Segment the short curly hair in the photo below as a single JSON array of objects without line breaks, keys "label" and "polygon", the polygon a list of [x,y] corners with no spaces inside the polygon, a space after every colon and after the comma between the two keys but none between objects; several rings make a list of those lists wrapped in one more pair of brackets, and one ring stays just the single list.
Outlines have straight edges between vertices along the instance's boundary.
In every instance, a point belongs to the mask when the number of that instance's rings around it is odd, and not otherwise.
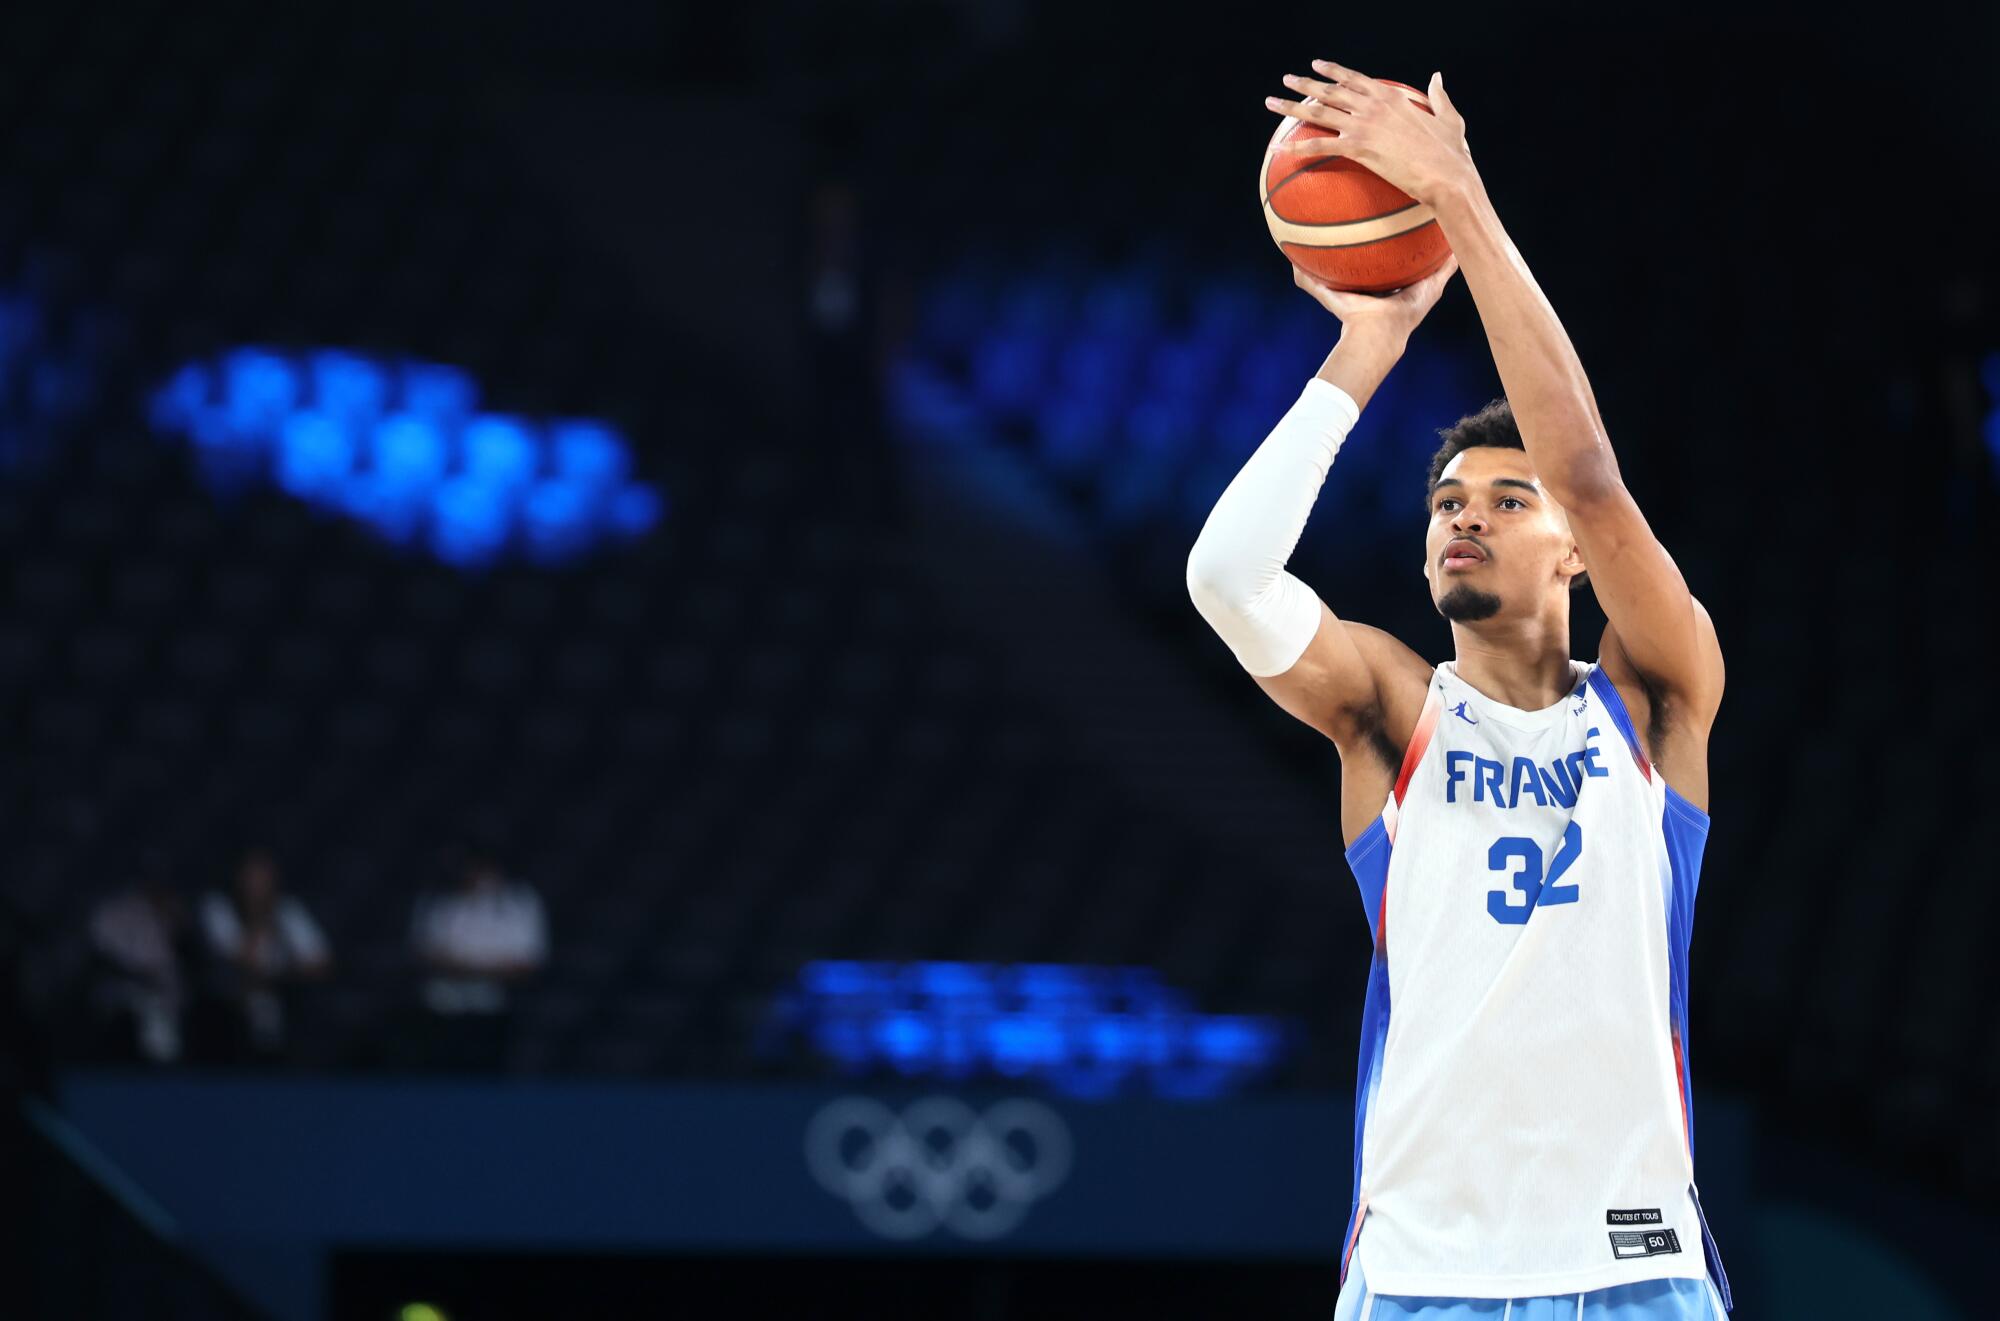
[{"label": "short curly hair", "polygon": [[[1426,479],[1425,510],[1428,518],[1432,496],[1445,468],[1457,455],[1470,448],[1485,446],[1526,450],[1509,401],[1502,397],[1495,399],[1476,412],[1462,417],[1450,426],[1437,429],[1441,444],[1430,460]],[[1574,590],[1588,583],[1589,575],[1586,571],[1571,579],[1569,586]]]}]

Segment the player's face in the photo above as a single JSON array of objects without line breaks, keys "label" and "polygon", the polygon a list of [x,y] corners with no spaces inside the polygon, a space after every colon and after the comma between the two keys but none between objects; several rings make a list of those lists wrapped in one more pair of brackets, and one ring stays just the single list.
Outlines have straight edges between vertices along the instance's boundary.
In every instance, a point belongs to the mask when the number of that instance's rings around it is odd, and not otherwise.
[{"label": "player's face", "polygon": [[1563,509],[1542,487],[1522,450],[1480,445],[1460,452],[1446,467],[1431,494],[1424,570],[1438,611],[1450,620],[1476,621],[1541,600],[1550,589],[1567,590],[1568,581],[1581,566]]}]

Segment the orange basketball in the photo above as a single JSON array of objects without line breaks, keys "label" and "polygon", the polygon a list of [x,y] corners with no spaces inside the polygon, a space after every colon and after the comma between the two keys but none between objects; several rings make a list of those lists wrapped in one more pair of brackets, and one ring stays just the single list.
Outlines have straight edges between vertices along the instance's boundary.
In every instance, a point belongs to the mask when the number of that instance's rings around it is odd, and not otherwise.
[{"label": "orange basketball", "polygon": [[[1379,293],[1403,287],[1436,271],[1451,253],[1432,211],[1360,164],[1338,157],[1299,157],[1277,154],[1276,147],[1296,133],[1300,139],[1339,136],[1336,132],[1287,116],[1274,132],[1263,158],[1259,182],[1265,220],[1280,249],[1295,265],[1339,290]],[[1425,112],[1432,112],[1426,96],[1405,84],[1379,80],[1404,89]]]}]

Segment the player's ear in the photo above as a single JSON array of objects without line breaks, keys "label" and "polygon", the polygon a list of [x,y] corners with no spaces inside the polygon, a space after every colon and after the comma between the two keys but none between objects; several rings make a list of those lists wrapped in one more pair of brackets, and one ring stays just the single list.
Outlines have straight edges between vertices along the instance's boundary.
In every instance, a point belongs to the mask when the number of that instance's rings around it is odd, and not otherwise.
[{"label": "player's ear", "polygon": [[1558,573],[1567,586],[1574,587],[1576,578],[1587,571],[1587,566],[1584,562],[1581,547],[1574,538],[1567,512],[1558,504],[1554,508],[1559,518],[1563,538],[1566,544],[1566,552],[1558,564]]},{"label": "player's ear", "polygon": [[1569,544],[1567,552],[1558,567],[1558,571],[1563,577],[1567,586],[1574,588],[1577,584],[1576,580],[1588,571],[1579,545],[1572,540]]}]

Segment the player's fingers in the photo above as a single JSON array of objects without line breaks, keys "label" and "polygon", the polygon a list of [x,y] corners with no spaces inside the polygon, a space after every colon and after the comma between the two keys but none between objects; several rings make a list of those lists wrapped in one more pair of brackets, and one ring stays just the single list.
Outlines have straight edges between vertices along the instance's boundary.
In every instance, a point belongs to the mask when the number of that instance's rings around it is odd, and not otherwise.
[{"label": "player's fingers", "polygon": [[1337,297],[1339,293],[1328,284],[1300,267],[1293,265],[1294,283],[1317,298]]},{"label": "player's fingers", "polygon": [[1282,77],[1282,81],[1290,88],[1324,104],[1352,113],[1363,105],[1363,99],[1338,85],[1288,74]]},{"label": "player's fingers", "polygon": [[1381,87],[1372,78],[1328,60],[1316,59],[1310,62],[1315,71],[1348,87],[1354,92],[1363,96],[1371,96],[1381,92]]},{"label": "player's fingers", "polygon": [[1337,290],[1322,280],[1294,265],[1293,270],[1295,284],[1330,311],[1339,312],[1352,306],[1352,296]]},{"label": "player's fingers", "polygon": [[1349,140],[1341,137],[1320,137],[1301,140],[1295,133],[1273,149],[1275,154],[1291,157],[1311,159],[1316,157],[1345,156],[1350,154]]},{"label": "player's fingers", "polygon": [[1322,305],[1344,321],[1355,315],[1365,315],[1382,304],[1383,296],[1352,291],[1335,290],[1330,286],[1322,286],[1324,293],[1317,296]]},{"label": "player's fingers", "polygon": [[1265,101],[1267,108],[1281,114],[1326,127],[1338,129],[1351,118],[1348,112],[1321,105],[1313,101],[1289,101],[1276,97],[1267,97]]},{"label": "player's fingers", "polygon": [[1432,76],[1427,94],[1433,108],[1440,116],[1463,127],[1463,119],[1444,87],[1441,72],[1434,72]]},{"label": "player's fingers", "polygon": [[[1346,112],[1308,102],[1293,102],[1274,97],[1267,97],[1266,106],[1274,112],[1331,130],[1336,134],[1349,135],[1356,125],[1355,117]],[[1299,142],[1300,134],[1292,133],[1277,149],[1283,153],[1302,152],[1306,154],[1344,154],[1346,147],[1331,152],[1308,150],[1306,144]],[[1311,138],[1307,142],[1316,143],[1327,141],[1323,138]]]}]

